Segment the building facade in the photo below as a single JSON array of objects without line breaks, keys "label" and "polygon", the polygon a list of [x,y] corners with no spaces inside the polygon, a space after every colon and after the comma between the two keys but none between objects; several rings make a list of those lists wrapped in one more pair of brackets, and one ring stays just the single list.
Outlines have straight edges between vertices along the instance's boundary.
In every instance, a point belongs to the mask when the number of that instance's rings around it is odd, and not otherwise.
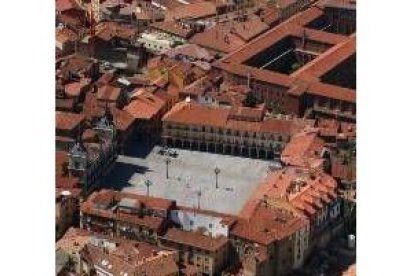
[{"label": "building facade", "polygon": [[82,188],[82,194],[85,195],[89,194],[93,189],[101,183],[103,177],[109,172],[117,157],[117,151],[116,128],[112,121],[112,115],[107,112],[96,124],[93,128],[94,137],[95,141],[84,143],[83,138],[77,139],[77,141],[68,153],[69,158],[68,163],[68,167],[69,175],[73,177],[78,177]]},{"label": "building facade", "polygon": [[162,135],[163,143],[170,147],[175,147],[226,154],[237,155],[255,158],[272,159],[279,156],[281,151],[290,138],[293,133],[311,123],[309,122],[297,119],[287,119],[265,118],[265,111],[264,107],[258,108],[246,108],[242,107],[230,108],[207,106],[186,101],[180,103],[173,107],[171,111],[166,114],[163,119],[163,130]]}]

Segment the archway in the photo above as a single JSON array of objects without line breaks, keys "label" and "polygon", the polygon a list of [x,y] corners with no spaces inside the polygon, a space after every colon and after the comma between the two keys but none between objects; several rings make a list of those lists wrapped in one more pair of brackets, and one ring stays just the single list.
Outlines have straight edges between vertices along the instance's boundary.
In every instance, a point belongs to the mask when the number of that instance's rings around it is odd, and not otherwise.
[{"label": "archway", "polygon": [[252,147],[250,151],[250,157],[253,158],[257,158],[257,152],[256,148]]},{"label": "archway", "polygon": [[182,148],[183,145],[182,140],[178,139],[176,141],[176,145],[174,145],[178,148]]},{"label": "archway", "polygon": [[167,143],[166,143],[168,147],[172,147],[173,145],[173,140],[171,138],[167,138]]},{"label": "archway", "polygon": [[245,157],[248,157],[249,155],[247,147],[243,146],[241,150],[241,155]]},{"label": "archway", "polygon": [[191,147],[190,142],[187,140],[185,140],[183,144],[183,148],[188,149]]},{"label": "archway", "polygon": [[234,149],[233,154],[237,156],[241,154],[239,146],[235,146]]},{"label": "archway", "polygon": [[260,149],[259,152],[259,158],[262,159],[266,159],[266,151],[264,149]]},{"label": "archway", "polygon": [[216,152],[219,153],[223,153],[223,144],[220,143],[216,145]]},{"label": "archway", "polygon": [[227,154],[231,154],[231,146],[229,145],[225,145],[224,148],[224,153]]}]

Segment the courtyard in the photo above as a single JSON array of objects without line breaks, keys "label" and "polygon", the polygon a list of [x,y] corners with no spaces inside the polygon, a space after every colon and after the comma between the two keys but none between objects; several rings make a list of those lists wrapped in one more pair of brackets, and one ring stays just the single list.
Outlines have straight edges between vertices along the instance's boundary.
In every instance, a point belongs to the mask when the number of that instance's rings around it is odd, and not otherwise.
[{"label": "courtyard", "polygon": [[[179,206],[196,207],[200,204],[200,208],[208,210],[236,215],[240,212],[246,202],[259,184],[266,176],[270,166],[275,164],[269,161],[202,152],[179,149],[170,149],[178,153],[176,157],[159,154],[161,147],[157,146],[150,148],[140,148],[134,146],[124,155],[120,155],[113,169],[106,179],[105,187],[144,195],[148,194],[152,196],[175,200]],[[170,160],[168,167],[168,180],[166,159]]]}]

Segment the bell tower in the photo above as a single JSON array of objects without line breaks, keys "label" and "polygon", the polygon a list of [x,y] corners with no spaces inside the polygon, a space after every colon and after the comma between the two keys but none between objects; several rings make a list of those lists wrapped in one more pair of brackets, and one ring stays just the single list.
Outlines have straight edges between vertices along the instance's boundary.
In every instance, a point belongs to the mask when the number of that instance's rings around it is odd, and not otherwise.
[{"label": "bell tower", "polygon": [[105,140],[109,138],[113,141],[116,140],[116,128],[113,122],[113,116],[108,107],[107,105],[105,109],[105,114],[98,120],[94,128],[97,131],[100,138]]},{"label": "bell tower", "polygon": [[77,140],[75,144],[70,150],[68,154],[69,158],[68,165],[69,174],[72,176],[79,177],[82,184],[85,184],[85,178],[88,166],[88,154],[86,149],[80,140]]}]

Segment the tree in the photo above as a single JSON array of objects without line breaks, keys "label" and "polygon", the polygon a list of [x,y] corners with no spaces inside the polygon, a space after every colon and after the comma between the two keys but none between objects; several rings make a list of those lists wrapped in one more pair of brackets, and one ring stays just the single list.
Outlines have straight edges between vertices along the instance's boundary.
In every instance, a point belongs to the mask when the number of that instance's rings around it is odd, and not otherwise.
[{"label": "tree", "polygon": [[243,101],[243,105],[247,107],[254,107],[261,102],[258,98],[253,92],[249,92],[246,96],[245,100]]},{"label": "tree", "polygon": [[272,102],[270,107],[271,109],[272,114],[285,114],[285,113],[279,102]]}]

